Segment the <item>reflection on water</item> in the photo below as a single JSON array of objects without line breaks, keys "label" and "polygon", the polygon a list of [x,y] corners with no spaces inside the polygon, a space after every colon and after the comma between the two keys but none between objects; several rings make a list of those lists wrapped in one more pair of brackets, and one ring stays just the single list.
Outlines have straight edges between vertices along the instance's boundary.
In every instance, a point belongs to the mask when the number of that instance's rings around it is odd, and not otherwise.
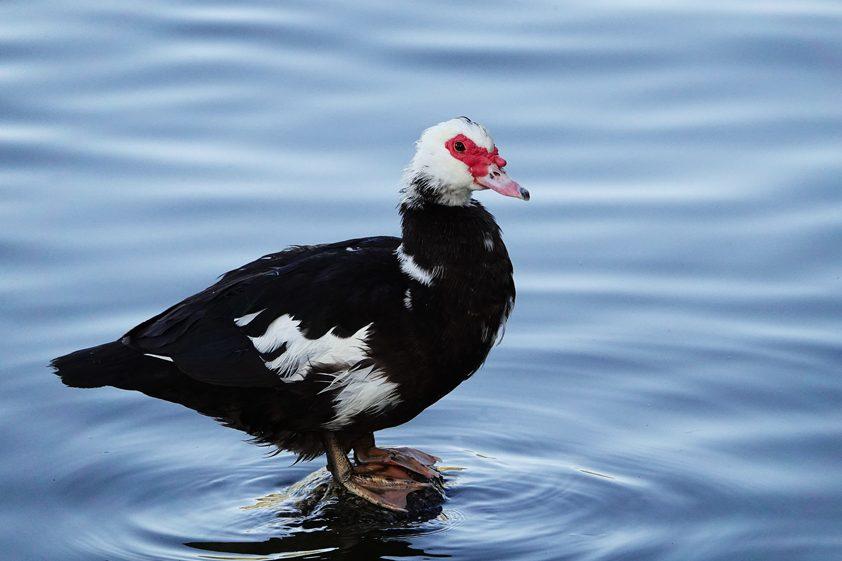
[{"label": "reflection on water", "polygon": [[[842,12],[833,2],[641,2],[436,4],[209,2],[77,2],[0,4],[0,448],[0,549],[11,559],[87,560],[345,558],[365,553],[382,558],[657,560],[827,560],[840,558],[842,431],[842,260],[842,105]],[[519,298],[504,341],[478,375],[412,422],[379,435],[384,444],[426,449],[452,466],[442,515],[423,522],[345,525],[328,510],[305,514],[284,503],[252,509],[260,498],[274,497],[323,466],[250,445],[244,436],[180,406],[126,391],[67,389],[45,366],[50,357],[114,338],[171,303],[210,284],[217,274],[287,245],[397,232],[396,183],[421,128],[459,114],[489,125],[512,172],[534,195],[529,205],[479,195],[499,219],[516,269]]]},{"label": "reflection on water", "polygon": [[[440,531],[451,524],[451,518],[439,508],[438,512],[410,522],[399,520],[394,513],[385,512],[363,504],[354,497],[336,495],[336,489],[330,485],[331,475],[324,467],[279,493],[273,493],[257,499],[254,504],[241,507],[245,510],[261,510],[276,518],[274,530],[276,537],[256,540],[187,542],[187,546],[200,550],[226,554],[279,555],[283,558],[319,555],[325,557],[355,555],[363,557],[406,557],[422,555],[433,558],[450,556],[436,554],[413,548],[410,542],[401,540],[401,536],[413,537]],[[240,558],[216,555],[215,558]]]}]

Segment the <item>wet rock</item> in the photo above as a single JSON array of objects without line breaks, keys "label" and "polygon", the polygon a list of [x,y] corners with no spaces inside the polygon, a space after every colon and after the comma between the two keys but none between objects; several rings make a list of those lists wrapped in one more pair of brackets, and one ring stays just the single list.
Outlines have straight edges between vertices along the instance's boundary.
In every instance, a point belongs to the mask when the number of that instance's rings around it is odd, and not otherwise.
[{"label": "wet rock", "polygon": [[398,523],[407,521],[427,520],[437,517],[441,512],[445,496],[443,486],[438,482],[434,482],[433,486],[411,493],[407,499],[407,513],[395,512],[378,507],[348,492],[334,482],[332,476],[326,469],[322,468],[290,488],[288,497],[294,502],[296,508],[305,516],[317,515],[328,518],[339,525],[368,525]]}]

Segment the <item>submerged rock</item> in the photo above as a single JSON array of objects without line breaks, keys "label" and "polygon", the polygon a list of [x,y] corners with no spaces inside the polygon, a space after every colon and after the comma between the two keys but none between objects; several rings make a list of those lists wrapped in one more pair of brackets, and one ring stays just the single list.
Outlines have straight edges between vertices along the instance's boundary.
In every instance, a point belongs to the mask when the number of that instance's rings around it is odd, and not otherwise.
[{"label": "submerged rock", "polygon": [[333,524],[340,526],[354,526],[387,525],[409,521],[424,521],[437,517],[441,512],[445,497],[443,484],[434,481],[431,487],[411,493],[407,499],[407,513],[395,512],[378,507],[350,493],[335,483],[328,469],[321,468],[291,486],[284,492],[264,497],[245,509],[273,508],[290,514],[295,513],[306,518],[328,519]]},{"label": "submerged rock", "polygon": [[295,505],[305,516],[318,512],[340,524],[344,522],[366,525],[376,523],[387,523],[411,520],[428,520],[436,517],[441,513],[445,495],[441,482],[433,481],[431,487],[411,493],[407,498],[407,513],[403,513],[387,510],[372,504],[348,492],[334,481],[331,474],[323,467],[300,482],[303,494]]}]

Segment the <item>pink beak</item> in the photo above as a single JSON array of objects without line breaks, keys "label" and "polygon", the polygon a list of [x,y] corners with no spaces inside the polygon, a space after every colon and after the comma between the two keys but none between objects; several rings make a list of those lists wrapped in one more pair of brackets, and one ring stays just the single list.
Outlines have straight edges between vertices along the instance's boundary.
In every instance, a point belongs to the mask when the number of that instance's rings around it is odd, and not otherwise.
[{"label": "pink beak", "polygon": [[492,165],[488,167],[488,172],[485,176],[479,177],[475,177],[474,182],[485,188],[491,189],[505,196],[513,197],[528,201],[530,197],[529,191],[521,187],[517,182],[513,180],[501,169],[496,165]]}]

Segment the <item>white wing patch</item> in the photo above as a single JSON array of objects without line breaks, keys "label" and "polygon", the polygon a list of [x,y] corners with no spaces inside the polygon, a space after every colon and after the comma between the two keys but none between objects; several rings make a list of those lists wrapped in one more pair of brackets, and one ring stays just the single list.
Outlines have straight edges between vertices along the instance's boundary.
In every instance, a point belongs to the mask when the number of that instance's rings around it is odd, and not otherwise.
[{"label": "white wing patch", "polygon": [[144,353],[145,356],[147,356],[158,359],[171,362],[175,362],[174,361],[171,357],[149,353]]},{"label": "white wing patch", "polygon": [[335,418],[322,425],[325,430],[338,430],[350,424],[355,416],[363,413],[372,414],[377,414],[394,407],[402,401],[398,392],[398,385],[388,380],[383,372],[374,366],[367,366],[359,369],[342,371],[336,374],[332,374],[333,379],[320,393],[340,388],[334,399]]},{"label": "white wing patch", "polygon": [[260,311],[248,314],[234,319],[234,322],[237,326],[242,327],[246,326],[260,314],[265,310],[265,308]]},{"label": "white wing patch", "polygon": [[288,314],[284,314],[270,323],[263,335],[249,338],[257,351],[262,354],[271,353],[286,344],[286,350],[274,360],[264,362],[267,368],[277,372],[283,382],[303,381],[307,365],[322,363],[349,367],[367,358],[367,346],[365,341],[368,335],[368,331],[372,324],[368,324],[347,338],[336,336],[333,328],[317,339],[308,339],[300,329],[300,321]]},{"label": "white wing patch", "polygon": [[421,267],[415,262],[413,256],[405,254],[402,243],[395,251],[401,269],[406,275],[427,286],[431,285],[435,277],[441,274],[441,267],[435,267],[429,271]]}]

